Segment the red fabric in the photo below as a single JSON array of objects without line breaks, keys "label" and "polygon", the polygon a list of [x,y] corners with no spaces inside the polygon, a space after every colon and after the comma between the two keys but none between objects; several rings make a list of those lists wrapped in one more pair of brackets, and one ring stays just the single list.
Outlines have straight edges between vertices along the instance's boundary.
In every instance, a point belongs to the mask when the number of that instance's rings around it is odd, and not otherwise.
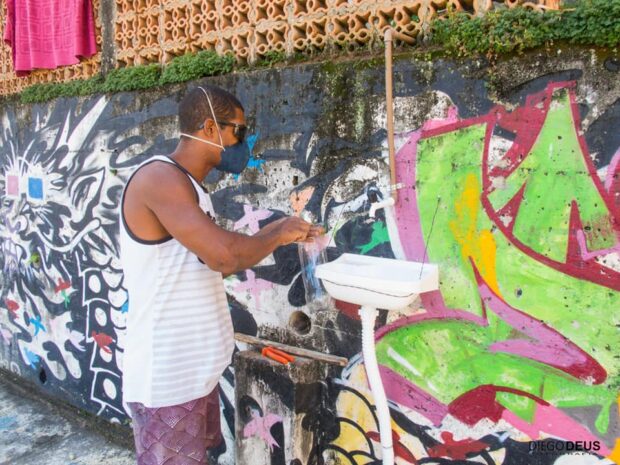
[{"label": "red fabric", "polygon": [[52,69],[62,66],[79,63],[79,57],[90,57],[96,53],[95,28],[91,0],[7,0],[7,13],[4,40],[12,47],[14,68],[17,75],[22,76],[37,68]]}]

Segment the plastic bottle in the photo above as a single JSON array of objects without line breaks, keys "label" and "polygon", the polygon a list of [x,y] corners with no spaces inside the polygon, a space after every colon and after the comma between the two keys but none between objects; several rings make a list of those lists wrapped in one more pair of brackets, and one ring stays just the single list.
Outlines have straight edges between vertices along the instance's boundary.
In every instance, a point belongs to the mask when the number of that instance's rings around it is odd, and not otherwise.
[{"label": "plastic bottle", "polygon": [[[312,242],[302,242],[298,243],[298,251],[301,268],[301,274],[305,290],[306,304],[307,308],[314,311],[319,310],[329,309],[331,305],[331,298],[323,286],[320,280],[315,273],[317,266],[327,262],[326,250],[327,242],[327,235],[317,238]],[[308,213],[304,211],[303,219],[310,222],[310,217]]]}]

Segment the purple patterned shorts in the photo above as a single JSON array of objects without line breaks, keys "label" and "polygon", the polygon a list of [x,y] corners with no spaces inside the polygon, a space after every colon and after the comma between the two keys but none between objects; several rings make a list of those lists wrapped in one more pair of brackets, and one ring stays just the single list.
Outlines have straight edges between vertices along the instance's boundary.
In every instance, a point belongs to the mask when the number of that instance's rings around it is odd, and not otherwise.
[{"label": "purple patterned shorts", "polygon": [[219,396],[219,389],[217,386],[209,395],[179,405],[156,408],[149,408],[140,403],[127,403],[132,419],[136,449],[137,465],[194,465],[207,463],[207,449],[219,445],[222,440],[220,425]]}]

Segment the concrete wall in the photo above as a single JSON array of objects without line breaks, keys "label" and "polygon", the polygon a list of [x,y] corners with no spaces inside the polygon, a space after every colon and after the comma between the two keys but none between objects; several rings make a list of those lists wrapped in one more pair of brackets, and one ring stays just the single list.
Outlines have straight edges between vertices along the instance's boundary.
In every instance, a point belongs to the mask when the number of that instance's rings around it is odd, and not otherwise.
[{"label": "concrete wall", "polygon": [[[397,177],[404,185],[394,212],[379,212],[376,222],[367,222],[370,201],[385,195],[388,182],[382,62],[370,60],[294,66],[204,80],[237,93],[255,130],[247,140],[254,153],[247,171],[240,177],[214,172],[206,179],[221,226],[250,234],[279,216],[308,210],[335,235],[327,253],[331,259],[344,252],[431,261],[440,265],[441,290],[423,297],[407,314],[382,314],[377,335],[378,356],[391,404],[398,463],[451,463],[558,464],[611,463],[608,459],[530,449],[547,436],[585,442],[602,457],[611,454],[618,434],[618,316],[620,301],[620,87],[618,58],[599,51],[565,49],[509,59],[490,69],[485,62],[420,61],[404,55],[395,62]],[[135,166],[152,155],[169,153],[177,143],[176,108],[186,85],[145,92],[60,100],[46,105],[2,108],[0,142],[0,267],[2,275],[0,302],[0,360],[3,366],[56,397],[115,422],[127,421],[121,400],[122,353],[127,299],[118,258],[117,209],[122,186]],[[236,330],[349,357],[350,365],[323,380],[324,400],[315,412],[316,447],[295,461],[365,464],[379,459],[378,432],[360,353],[360,326],[354,307],[338,304],[339,310],[307,311],[295,245],[282,248],[255,268],[227,278],[226,285]],[[222,379],[223,428],[228,442],[220,449],[220,463],[233,464],[234,376],[230,368]],[[265,434],[255,444],[270,450],[284,446]],[[248,398],[265,417],[275,414]]]}]

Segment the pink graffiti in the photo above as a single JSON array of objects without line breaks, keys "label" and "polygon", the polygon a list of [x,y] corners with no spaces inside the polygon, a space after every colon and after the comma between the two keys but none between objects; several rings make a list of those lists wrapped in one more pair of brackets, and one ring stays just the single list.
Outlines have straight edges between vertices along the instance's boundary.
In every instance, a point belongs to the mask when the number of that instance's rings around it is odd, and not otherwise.
[{"label": "pink graffiti", "polygon": [[448,408],[443,403],[410,382],[389,368],[384,366],[380,366],[380,372],[387,397],[391,399],[397,399],[400,404],[421,413],[436,426],[440,425],[443,419],[448,412]]},{"label": "pink graffiti", "polygon": [[260,294],[266,290],[273,289],[274,284],[266,280],[261,279],[256,277],[255,273],[249,268],[246,272],[246,280],[239,283],[234,288],[235,292],[249,292],[253,297],[256,303],[256,308],[260,307]]},{"label": "pink graffiti", "polygon": [[605,182],[605,187],[614,201],[616,207],[620,212],[620,148],[618,148],[608,167]]},{"label": "pink graffiti", "polygon": [[13,336],[13,335],[10,330],[1,325],[0,326],[0,334],[7,345],[8,344],[10,343]]},{"label": "pink graffiti", "polygon": [[271,427],[275,424],[283,421],[282,417],[271,413],[264,416],[261,416],[259,412],[255,410],[251,410],[252,418],[246,425],[243,430],[244,438],[253,437],[257,437],[262,439],[269,446],[270,452],[273,451],[274,446],[279,448],[280,446],[270,432]]},{"label": "pink graffiti", "polygon": [[244,205],[244,216],[234,224],[233,228],[236,230],[242,229],[242,228],[247,226],[251,233],[254,234],[260,230],[259,221],[263,220],[270,217],[273,213],[268,210],[254,210],[251,205]]},{"label": "pink graffiti", "polygon": [[478,283],[479,294],[484,303],[485,317],[486,319],[486,308],[490,308],[505,321],[530,339],[513,339],[494,343],[488,349],[493,352],[504,352],[519,355],[552,366],[568,373],[577,378],[599,384],[605,381],[607,375],[605,369],[592,357],[552,328],[507,304],[493,292],[480,276],[473,262],[472,264]]},{"label": "pink graffiti", "polygon": [[607,170],[605,182],[605,187],[608,192],[612,192],[612,188],[615,182],[617,185],[620,181],[618,178],[620,177],[620,148],[618,148],[611,160]]},{"label": "pink graffiti", "polygon": [[513,413],[506,409],[502,412],[502,418],[532,438],[540,437],[544,433],[569,441],[599,441],[601,449],[597,453],[607,456],[611,453],[607,446],[589,431],[567,415],[552,406],[548,405],[537,404],[533,420],[531,423],[523,420]]},{"label": "pink graffiti", "polygon": [[576,232],[576,239],[578,243],[581,254],[581,258],[586,261],[593,259],[597,257],[607,255],[613,253],[620,253],[620,243],[610,248],[598,250],[593,252],[589,252],[587,248],[585,234],[581,229]]}]

